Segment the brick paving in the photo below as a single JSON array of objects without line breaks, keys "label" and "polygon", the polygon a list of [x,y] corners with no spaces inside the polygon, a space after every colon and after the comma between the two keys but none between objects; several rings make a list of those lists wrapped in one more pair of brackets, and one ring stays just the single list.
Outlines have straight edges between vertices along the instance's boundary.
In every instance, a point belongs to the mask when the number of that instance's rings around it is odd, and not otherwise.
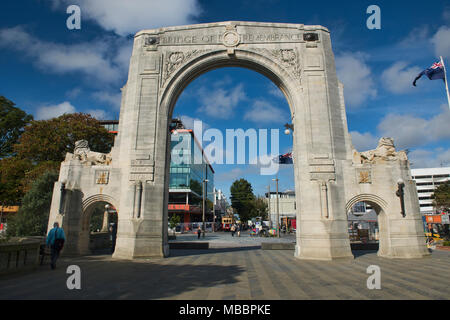
[{"label": "brick paving", "polygon": [[[450,295],[450,278],[448,272],[450,265],[450,252],[436,250],[429,258],[408,260],[379,258],[375,252],[355,251],[355,260],[344,262],[305,261],[294,258],[292,250],[262,250],[256,246],[217,248],[206,250],[171,250],[170,258],[150,260],[145,259],[132,261],[114,260],[108,255],[102,255],[60,259],[57,269],[53,271],[46,265],[31,273],[0,278],[0,299],[172,299],[207,300],[280,299],[284,300],[317,299],[448,299]],[[68,290],[66,286],[66,267],[72,264],[80,266],[82,279],[81,290]],[[381,290],[367,290],[366,282],[369,275],[365,271],[369,265],[378,265],[381,269]]]}]

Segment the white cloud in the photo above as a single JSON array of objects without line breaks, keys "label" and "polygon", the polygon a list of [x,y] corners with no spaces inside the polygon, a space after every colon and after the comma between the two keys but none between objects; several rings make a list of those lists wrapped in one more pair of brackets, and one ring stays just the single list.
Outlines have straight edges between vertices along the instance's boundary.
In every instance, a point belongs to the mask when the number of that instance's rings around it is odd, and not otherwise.
[{"label": "white cloud", "polygon": [[382,73],[381,78],[383,82],[384,87],[390,92],[398,94],[403,93],[410,91],[413,87],[412,83],[414,79],[422,70],[421,68],[414,66],[408,68],[407,64],[403,62],[397,62],[387,69]]},{"label": "white cloud", "polygon": [[[194,128],[194,121],[198,121],[202,122],[202,129],[204,130],[209,128],[210,126],[205,122],[198,118],[194,118],[186,115],[181,115],[180,118],[185,128],[193,130]],[[200,137],[199,138],[200,140]]]},{"label": "white cloud", "polygon": [[121,93],[114,93],[106,91],[99,91],[93,93],[93,97],[99,101],[104,102],[112,106],[116,109],[120,109],[121,101],[122,96]]},{"label": "white cloud", "polygon": [[239,84],[233,88],[229,89],[222,88],[218,87],[214,88],[206,87],[201,87],[198,91],[198,98],[201,104],[200,108],[196,111],[210,117],[222,119],[231,119],[234,115],[234,110],[238,104],[242,101],[246,100],[247,98],[243,89],[243,85]]},{"label": "white cloud", "polygon": [[[122,39],[101,39],[90,42],[75,44],[58,44],[41,40],[25,31],[23,27],[17,26],[18,27],[0,29],[0,48],[12,49],[32,58],[32,62],[40,69],[49,72],[60,74],[80,73],[87,77],[91,84],[99,81],[102,83],[116,83],[124,80],[126,73],[124,66],[131,42],[126,42]],[[117,56],[115,56],[114,47],[119,47]],[[114,55],[116,58],[109,58]]]},{"label": "white cloud", "polygon": [[76,98],[81,94],[82,90],[79,88],[74,88],[66,92],[66,96],[71,99],[75,99]]},{"label": "white cloud", "polygon": [[35,120],[45,120],[53,118],[58,117],[66,113],[72,113],[76,112],[76,108],[69,102],[66,101],[57,105],[53,105],[43,106],[39,108],[36,112]]},{"label": "white cloud", "polygon": [[336,67],[338,78],[344,85],[344,94],[346,103],[351,107],[357,107],[364,103],[364,101],[376,97],[377,93],[374,82],[372,79],[372,72],[369,67],[365,62],[365,55],[360,52],[355,53],[345,53],[336,57]]},{"label": "white cloud", "polygon": [[388,114],[380,123],[377,128],[381,136],[391,137],[394,138],[396,147],[401,149],[406,148],[413,148],[433,142],[450,139],[450,113],[448,109],[449,108],[442,104],[442,112],[430,119],[419,118],[412,115],[408,115]]},{"label": "white cloud", "polygon": [[158,28],[164,26],[168,26],[190,24],[194,22],[194,18],[198,16],[201,12],[200,6],[197,0],[125,0],[52,0],[53,8],[74,4],[79,5],[81,10],[82,19],[86,18],[96,22],[105,30],[112,31],[119,35],[135,34],[138,31],[144,29]]},{"label": "white cloud", "polygon": [[450,166],[450,149],[437,148],[431,150],[417,149],[410,152],[408,156],[412,168],[427,168],[445,166]]},{"label": "white cloud", "polygon": [[244,120],[248,120],[257,123],[276,123],[289,122],[290,120],[289,114],[285,114],[282,110],[274,106],[268,102],[264,100],[255,100],[252,106],[244,115]]},{"label": "white cloud", "polygon": [[110,120],[111,118],[110,114],[106,111],[101,109],[91,109],[83,112],[89,114],[92,116],[92,117],[98,120]]},{"label": "white cloud", "polygon": [[352,140],[353,145],[357,151],[361,151],[360,152],[369,150],[377,148],[376,147],[379,139],[375,136],[368,132],[362,134],[356,131],[355,131],[350,132],[350,133]]},{"label": "white cloud", "polygon": [[282,91],[276,86],[272,83],[269,86],[269,88],[268,93],[276,97],[281,99],[285,99],[285,97]]},{"label": "white cloud", "polygon": [[441,56],[445,57],[450,58],[450,27],[445,26],[441,26],[438,30],[433,36],[431,40],[432,44],[434,45],[435,51],[436,56]]}]

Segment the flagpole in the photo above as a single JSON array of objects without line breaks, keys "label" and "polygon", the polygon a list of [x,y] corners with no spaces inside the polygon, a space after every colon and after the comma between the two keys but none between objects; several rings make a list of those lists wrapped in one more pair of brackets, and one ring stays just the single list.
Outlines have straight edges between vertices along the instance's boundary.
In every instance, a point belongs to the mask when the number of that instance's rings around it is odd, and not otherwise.
[{"label": "flagpole", "polygon": [[444,71],[444,78],[446,90],[447,97],[449,108],[450,110],[450,96],[448,86],[446,70],[444,62],[442,56],[440,56],[440,60],[442,64]]}]

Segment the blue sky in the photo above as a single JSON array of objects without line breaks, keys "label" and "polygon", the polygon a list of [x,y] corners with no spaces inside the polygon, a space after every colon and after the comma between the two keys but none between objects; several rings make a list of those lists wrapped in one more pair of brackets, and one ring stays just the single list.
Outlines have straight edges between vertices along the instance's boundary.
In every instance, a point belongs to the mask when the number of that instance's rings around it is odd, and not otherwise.
[{"label": "blue sky", "polygon": [[[344,84],[348,123],[355,147],[360,151],[374,148],[379,138],[383,136],[393,137],[399,149],[409,148],[412,167],[450,166],[450,114],[442,80],[430,81],[425,77],[419,80],[416,89],[410,85],[417,73],[428,67],[442,55],[450,69],[450,1],[326,1],[321,2],[276,0],[244,1],[160,0],[4,0],[0,6],[0,93],[37,118],[44,119],[67,112],[88,112],[99,118],[117,120],[119,113],[120,89],[126,82],[132,42],[129,36],[139,30],[165,26],[233,20],[317,24],[325,26],[330,30],[339,78]],[[188,86],[178,101],[174,114],[187,120],[200,119],[209,127],[221,130],[240,128],[279,128],[281,153],[290,150],[291,138],[282,134],[283,124],[289,121],[289,107],[279,91],[267,78],[253,71],[235,68],[226,68],[212,71],[199,77]],[[246,165],[215,165],[217,187],[228,193],[230,185],[235,178],[243,177],[252,182],[256,193],[262,194],[273,177],[260,175],[258,167]],[[82,24],[81,30],[66,29],[67,7],[76,3],[81,8]],[[374,3],[381,8],[381,30],[368,30],[366,8]],[[294,187],[292,165],[279,172],[281,190]],[[210,112],[219,106],[228,112]]]}]

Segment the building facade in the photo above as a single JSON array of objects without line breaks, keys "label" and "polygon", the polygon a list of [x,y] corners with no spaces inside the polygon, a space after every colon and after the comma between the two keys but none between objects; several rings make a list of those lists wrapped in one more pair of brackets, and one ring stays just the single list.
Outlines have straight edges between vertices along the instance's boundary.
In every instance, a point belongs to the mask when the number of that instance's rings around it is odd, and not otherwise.
[{"label": "building facade", "polygon": [[[214,171],[204,154],[202,149],[192,130],[185,128],[179,119],[174,119],[172,123],[173,130],[171,132],[171,154],[169,192],[168,210],[169,220],[174,214],[179,216],[182,227],[180,231],[188,231],[193,229],[192,223],[202,222],[203,180],[208,180],[205,184],[207,192],[206,197],[208,200],[205,213],[205,220],[209,222],[213,221],[211,204],[214,203],[217,218],[226,211],[226,203],[225,196],[221,190],[214,189]],[[99,122],[111,133],[117,135],[119,122],[116,120],[103,120]]]},{"label": "building facade", "polygon": [[171,154],[168,211],[169,219],[174,215],[178,215],[183,227],[183,231],[188,231],[193,229],[192,223],[202,222],[203,216],[202,206],[203,200],[203,181],[205,181],[205,196],[206,200],[205,221],[213,222],[212,209],[214,201],[214,171],[208,160],[205,156],[201,147],[194,135],[192,130],[188,129],[177,129],[172,131],[171,138]]},{"label": "building facade", "polygon": [[[292,229],[296,229],[296,200],[295,191],[291,190],[287,190],[283,192],[278,192],[278,210],[280,226],[286,225],[285,226]],[[269,219],[273,227],[276,227],[277,215],[277,193],[272,191],[270,193],[265,193],[265,198],[268,204],[269,210]]]},{"label": "building facade", "polygon": [[436,188],[440,185],[450,180],[450,167],[441,167],[439,168],[429,168],[411,169],[412,179],[416,182],[416,186],[418,195],[420,208],[420,212],[424,215],[428,215],[436,213],[433,205],[433,201],[432,197]]}]

